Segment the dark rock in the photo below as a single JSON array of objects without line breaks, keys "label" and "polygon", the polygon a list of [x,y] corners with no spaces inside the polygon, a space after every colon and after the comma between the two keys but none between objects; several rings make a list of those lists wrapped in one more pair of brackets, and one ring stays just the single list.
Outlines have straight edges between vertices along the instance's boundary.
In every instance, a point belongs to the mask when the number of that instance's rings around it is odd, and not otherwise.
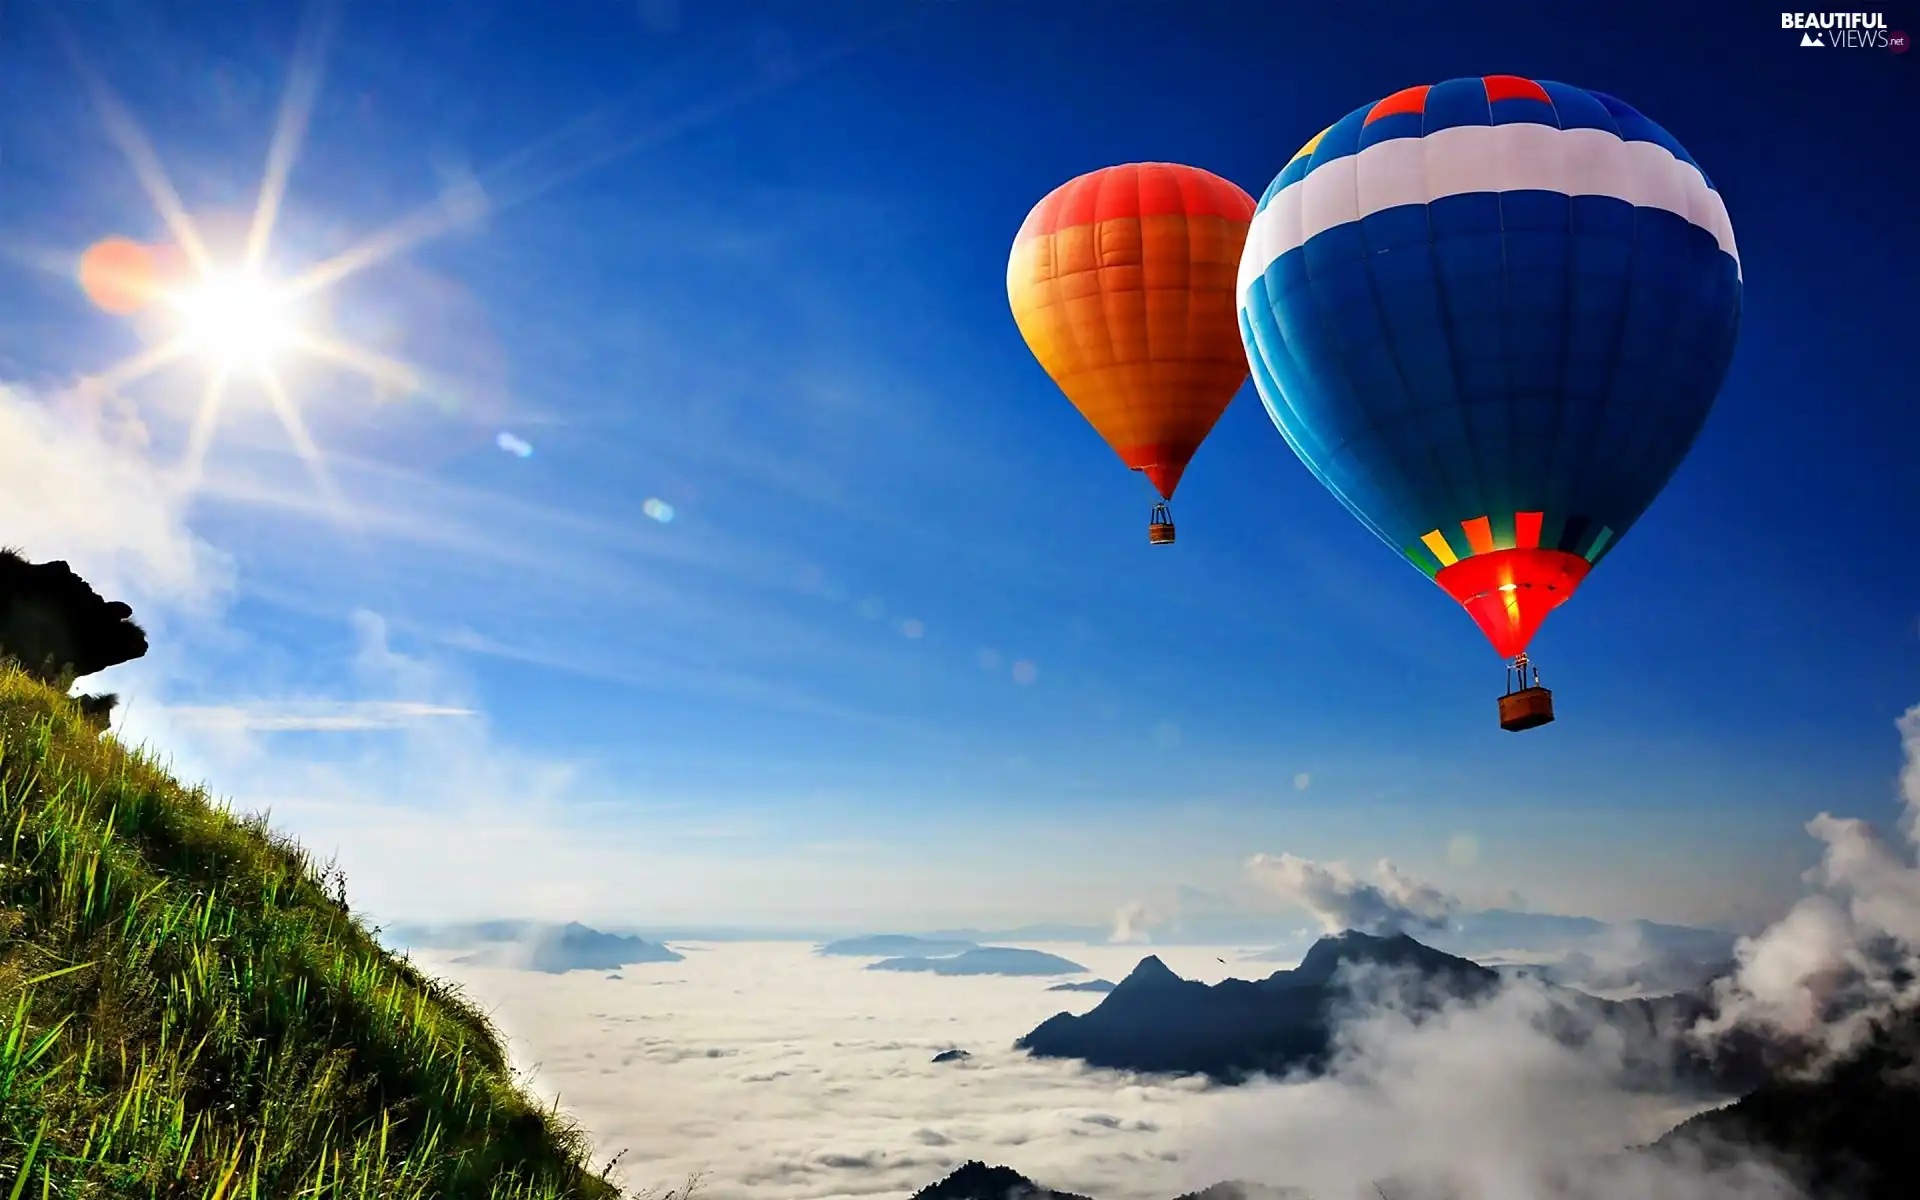
[{"label": "dark rock", "polygon": [[103,731],[110,727],[112,714],[118,704],[118,695],[113,693],[84,694],[74,697],[83,718],[97,729]]},{"label": "dark rock", "polygon": [[[46,682],[82,677],[143,656],[149,648],[145,632],[131,620],[132,610],[125,602],[106,601],[62,560],[33,564],[13,549],[0,549],[0,655],[16,660],[22,669]],[[104,711],[111,711],[112,701],[107,698]],[[97,712],[100,698],[93,698]]]},{"label": "dark rock", "polygon": [[971,1053],[963,1049],[953,1048],[937,1053],[931,1060],[935,1064],[964,1061],[972,1058]]}]

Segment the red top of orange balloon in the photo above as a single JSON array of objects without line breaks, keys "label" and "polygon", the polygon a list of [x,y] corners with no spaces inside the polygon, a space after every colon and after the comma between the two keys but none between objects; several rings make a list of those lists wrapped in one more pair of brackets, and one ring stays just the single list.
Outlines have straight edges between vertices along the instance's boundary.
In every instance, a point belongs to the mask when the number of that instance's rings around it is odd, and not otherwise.
[{"label": "red top of orange balloon", "polygon": [[1248,375],[1235,306],[1234,278],[1254,207],[1253,199],[1231,182],[1199,168],[1169,163],[1132,163],[1097,170],[1063,184],[1035,205],[1017,234],[1006,277],[1010,304],[1021,333],[1047,373],[1129,468],[1144,472],[1163,498],[1170,498],[1188,463]]}]

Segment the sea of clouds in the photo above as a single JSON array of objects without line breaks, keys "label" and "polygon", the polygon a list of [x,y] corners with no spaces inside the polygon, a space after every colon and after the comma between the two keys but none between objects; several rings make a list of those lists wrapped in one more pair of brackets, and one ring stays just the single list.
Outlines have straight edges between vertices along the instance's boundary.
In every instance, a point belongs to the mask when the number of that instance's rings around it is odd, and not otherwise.
[{"label": "sea of clouds", "polygon": [[[552,976],[451,962],[454,952],[416,957],[489,1008],[538,1094],[558,1100],[592,1135],[603,1158],[625,1150],[620,1171],[631,1186],[672,1186],[695,1174],[713,1200],[786,1200],[908,1196],[972,1157],[1010,1166],[1047,1185],[1108,1200],[1162,1200],[1231,1177],[1310,1186],[1322,1197],[1368,1194],[1371,1180],[1498,1158],[1523,1175],[1577,1155],[1651,1140],[1702,1105],[1618,1090],[1609,1083],[1610,1046],[1577,1053],[1530,1032],[1526,1018],[1541,994],[1518,986],[1493,1003],[1417,1028],[1388,1008],[1359,1016],[1351,1027],[1340,1074],[1331,1081],[1218,1088],[1197,1080],[1148,1079],[1025,1056],[1010,1043],[1054,1012],[1091,1010],[1100,995],[1047,992],[1051,979],[918,975],[864,970],[865,960],[823,956],[798,943],[675,943],[686,961]],[[1242,964],[1232,948],[1172,947],[1158,953],[1187,978],[1259,977],[1278,964]],[[1109,978],[1122,978],[1144,951],[1138,947],[1051,947]],[[932,1064],[932,1056],[952,1046],[972,1054],[961,1064]],[[1487,1200],[1530,1194],[1491,1190]]]},{"label": "sea of clouds", "polygon": [[[420,957],[490,1008],[537,1091],[560,1099],[609,1155],[622,1151],[628,1181],[666,1187],[698,1175],[714,1200],[787,1200],[907,1196],[970,1157],[1011,1166],[1044,1184],[1109,1200],[1163,1200],[1228,1178],[1301,1188],[1321,1200],[1801,1200],[1787,1163],[1756,1153],[1705,1161],[1692,1154],[1624,1154],[1712,1104],[1680,1092],[1629,1091],[1617,1082],[1629,1038],[1602,1025],[1574,1047],[1539,1032],[1555,994],[1534,979],[1510,978],[1491,998],[1416,1018],[1388,987],[1365,988],[1341,1027],[1332,1069],[1322,1078],[1219,1087],[1196,1080],[1148,1079],[1025,1057],[1010,1043],[1053,1012],[1091,1010],[1099,995],[1047,992],[1047,979],[943,976],[865,971],[865,963],[788,942],[680,944],[685,961],[552,977]],[[1920,951],[1920,706],[1896,722],[1905,756],[1897,840],[1864,821],[1818,814],[1806,829],[1825,849],[1803,900],[1775,925],[1738,945],[1736,971],[1718,985],[1719,1019],[1683,1036],[1707,1037],[1739,1026],[1812,1045],[1811,1074],[1857,1047],[1873,1023],[1912,1011]],[[1380,897],[1341,871],[1300,860],[1257,857],[1249,865],[1331,922],[1362,892],[1372,913],[1434,909],[1422,886],[1381,866]],[[1168,946],[1161,959],[1188,978],[1258,977],[1280,964],[1247,962],[1244,949]],[[1072,948],[1092,973],[1119,980],[1143,952],[1138,944]],[[957,1065],[929,1061],[952,1046],[973,1056]]]}]

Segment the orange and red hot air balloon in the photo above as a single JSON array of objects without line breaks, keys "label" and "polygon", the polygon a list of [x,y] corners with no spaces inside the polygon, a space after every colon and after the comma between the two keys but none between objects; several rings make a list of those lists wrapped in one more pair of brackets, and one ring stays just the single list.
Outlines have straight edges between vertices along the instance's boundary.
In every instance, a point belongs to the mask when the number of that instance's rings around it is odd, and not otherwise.
[{"label": "orange and red hot air balloon", "polygon": [[1128,468],[1142,472],[1160,495],[1148,533],[1152,544],[1172,543],[1175,532],[1167,506],[1189,462],[1249,374],[1236,311],[1236,274],[1256,203],[1240,187],[1203,169],[1171,163],[1136,163],[1109,167],[1080,176],[1058,187],[1033,208],[1016,236],[1008,267],[1007,290],[1015,322],[1039,363]]}]

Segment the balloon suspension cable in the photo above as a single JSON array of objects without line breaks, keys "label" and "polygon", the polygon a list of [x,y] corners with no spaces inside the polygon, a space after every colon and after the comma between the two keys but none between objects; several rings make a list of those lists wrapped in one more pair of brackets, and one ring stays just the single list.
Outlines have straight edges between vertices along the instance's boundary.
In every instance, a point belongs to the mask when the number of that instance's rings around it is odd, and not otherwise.
[{"label": "balloon suspension cable", "polygon": [[1537,688],[1541,686],[1538,670],[1526,653],[1522,652],[1507,665],[1507,695],[1530,687]]}]

